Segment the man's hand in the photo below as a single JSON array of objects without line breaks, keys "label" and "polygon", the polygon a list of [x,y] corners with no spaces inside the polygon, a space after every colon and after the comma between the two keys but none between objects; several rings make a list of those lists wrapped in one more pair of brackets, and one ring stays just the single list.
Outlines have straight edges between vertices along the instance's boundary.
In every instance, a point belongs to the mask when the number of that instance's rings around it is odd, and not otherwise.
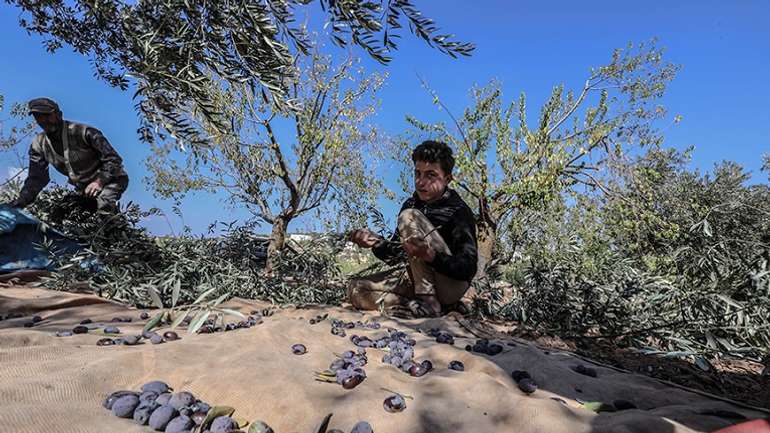
[{"label": "man's hand", "polygon": [[360,247],[367,248],[372,248],[376,243],[382,239],[381,237],[367,229],[358,229],[351,232],[349,236],[349,240],[354,243]]},{"label": "man's hand", "polygon": [[97,197],[104,187],[98,179],[92,182],[86,187],[84,192],[86,196],[91,197]]},{"label": "man's hand", "polygon": [[403,241],[402,246],[409,256],[417,257],[427,263],[431,263],[435,257],[435,251],[423,237],[418,235],[413,235]]}]

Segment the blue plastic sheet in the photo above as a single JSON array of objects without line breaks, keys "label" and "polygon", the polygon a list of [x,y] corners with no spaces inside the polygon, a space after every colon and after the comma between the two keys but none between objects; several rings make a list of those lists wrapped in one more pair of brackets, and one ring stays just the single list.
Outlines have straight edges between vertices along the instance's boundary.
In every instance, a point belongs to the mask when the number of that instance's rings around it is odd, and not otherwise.
[{"label": "blue plastic sheet", "polygon": [[50,270],[54,264],[49,255],[49,251],[39,248],[46,241],[50,243],[51,250],[61,255],[73,254],[81,249],[80,245],[57,231],[42,223],[36,218],[23,210],[0,204],[0,273],[5,273],[23,270]]}]

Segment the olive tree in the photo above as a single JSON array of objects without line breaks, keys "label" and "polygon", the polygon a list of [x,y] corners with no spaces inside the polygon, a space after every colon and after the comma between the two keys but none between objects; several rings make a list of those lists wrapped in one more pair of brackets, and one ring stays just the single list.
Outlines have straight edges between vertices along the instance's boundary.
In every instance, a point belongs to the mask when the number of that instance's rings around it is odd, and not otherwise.
[{"label": "olive tree", "polygon": [[631,149],[659,144],[663,138],[654,124],[666,115],[666,109],[656,104],[664,94],[668,82],[673,79],[678,67],[663,60],[663,51],[653,42],[648,44],[629,45],[624,49],[616,49],[605,65],[591,69],[582,86],[576,91],[568,90],[562,85],[556,86],[540,110],[535,122],[529,120],[526,94],[522,93],[519,99],[508,103],[504,102],[500,83],[495,81],[471,90],[474,103],[466,109],[459,118],[454,117],[435,92],[430,90],[434,103],[447,112],[452,122],[427,123],[410,116],[406,119],[412,127],[408,135],[410,139],[402,142],[402,150],[406,150],[416,137],[430,137],[448,142],[456,151],[456,185],[476,213],[480,260],[479,270],[494,257],[501,227],[510,227],[514,249],[516,244],[516,233],[526,229],[531,209],[541,208],[568,189],[581,185],[609,192],[601,177],[604,168]]},{"label": "olive tree", "polygon": [[212,2],[204,0],[162,0],[158,1],[94,0],[4,0],[20,9],[19,23],[26,31],[43,35],[46,48],[51,52],[67,45],[92,60],[96,77],[124,90],[133,84],[142,123],[140,133],[145,141],[156,140],[159,130],[187,142],[205,143],[209,138],[195,127],[189,114],[193,109],[206,118],[210,129],[217,134],[228,130],[228,119],[217,103],[219,82],[260,87],[277,103],[292,105],[289,96],[293,79],[297,74],[293,57],[310,53],[313,45],[307,28],[295,22],[296,14],[317,5],[326,20],[325,30],[335,45],[344,46],[350,44],[360,47],[380,63],[389,63],[404,24],[429,45],[453,57],[472,54],[474,44],[456,41],[453,36],[442,32],[432,20],[421,13],[411,0],[348,1],[328,0],[237,0],[225,2]]},{"label": "olive tree", "polygon": [[182,152],[173,140],[154,144],[154,155],[148,163],[153,175],[150,179],[156,191],[164,197],[178,197],[192,190],[224,191],[233,204],[246,206],[257,219],[273,226],[268,252],[269,262],[284,245],[286,231],[290,222],[302,214],[328,206],[337,206],[352,212],[366,207],[380,192],[380,183],[366,175],[376,154],[375,142],[376,130],[365,123],[378,107],[377,93],[385,79],[379,74],[367,75],[350,59],[334,67],[329,57],[315,54],[298,60],[300,79],[290,85],[289,94],[299,108],[289,109],[273,100],[260,88],[250,83],[232,84],[227,87],[216,87],[217,92],[211,103],[229,120],[228,133],[215,133],[207,117],[196,111],[191,112],[195,127],[208,132],[212,140],[205,143],[193,143]]}]

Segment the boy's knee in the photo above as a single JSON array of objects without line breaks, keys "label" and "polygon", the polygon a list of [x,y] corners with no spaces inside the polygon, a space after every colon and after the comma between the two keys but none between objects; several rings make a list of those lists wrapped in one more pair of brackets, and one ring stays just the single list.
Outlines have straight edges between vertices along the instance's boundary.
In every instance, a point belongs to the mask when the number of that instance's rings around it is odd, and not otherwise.
[{"label": "boy's knee", "polygon": [[397,225],[399,233],[404,238],[414,233],[419,227],[423,226],[427,219],[422,212],[416,209],[411,208],[401,211],[397,220]]},{"label": "boy's knee", "polygon": [[353,279],[348,282],[346,296],[349,303],[353,305],[353,307],[357,309],[361,309],[364,302],[362,294],[363,290],[362,291],[363,284],[361,280]]},{"label": "boy's knee", "polygon": [[413,221],[420,218],[425,218],[424,214],[418,210],[413,208],[409,208],[404,210],[399,213],[398,218],[398,223],[404,223]]}]

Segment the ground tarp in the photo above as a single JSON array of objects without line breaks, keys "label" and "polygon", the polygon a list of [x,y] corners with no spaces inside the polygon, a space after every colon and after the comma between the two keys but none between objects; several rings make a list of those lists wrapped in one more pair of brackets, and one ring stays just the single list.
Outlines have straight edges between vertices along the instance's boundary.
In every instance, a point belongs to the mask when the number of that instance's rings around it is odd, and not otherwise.
[{"label": "ground tarp", "polygon": [[[4,273],[35,269],[49,269],[53,264],[50,256],[51,252],[58,255],[73,253],[81,248],[78,244],[43,223],[25,211],[5,205],[0,205],[0,273]],[[49,249],[41,248],[42,244],[46,244]]]},{"label": "ground tarp", "polygon": [[[280,433],[311,432],[327,413],[334,412],[330,427],[348,432],[358,420],[369,420],[376,433],[606,433],[664,433],[709,432],[736,422],[721,416],[699,414],[722,411],[757,419],[768,415],[667,385],[647,377],[596,366],[597,378],[577,374],[571,367],[584,362],[570,353],[541,349],[527,342],[502,340],[507,350],[496,357],[465,352],[464,346],[475,339],[456,319],[393,320],[338,308],[282,309],[252,328],[214,334],[189,335],[183,332],[181,340],[158,345],[96,347],[95,342],[103,336],[98,329],[70,337],[54,337],[55,331],[68,330],[88,317],[99,326],[118,316],[133,316],[133,323],[116,323],[126,335],[141,333],[140,312],[97,297],[27,288],[0,288],[0,314],[23,313],[26,317],[0,321],[0,431],[19,433],[57,433],[152,432],[149,428],[115,417],[101,406],[103,398],[113,390],[136,389],[149,380],[163,380],[178,390],[187,390],[209,403],[236,407],[236,415],[249,420],[262,419]],[[349,339],[331,335],[329,319],[312,326],[307,320],[321,313],[345,320],[374,320],[409,333],[417,340],[416,359],[431,359],[436,370],[417,379],[380,362],[382,351],[368,348],[367,380],[352,390],[314,380],[313,373],[327,368],[336,354],[354,348]],[[616,399],[632,400],[639,409],[597,414],[582,407],[578,400],[611,402]],[[511,370],[528,370],[541,388],[530,396],[521,392],[511,378]],[[411,396],[403,413],[389,413],[383,410],[383,400],[391,394],[383,388]],[[416,330],[438,326],[456,334],[455,346],[440,344]],[[264,305],[235,299],[227,304],[246,313]],[[381,336],[382,330],[350,329],[348,335]],[[305,344],[310,352],[300,356],[292,354],[290,347],[296,343]],[[446,369],[452,359],[465,363],[464,373]],[[33,313],[44,319],[31,329],[23,327]]]}]

